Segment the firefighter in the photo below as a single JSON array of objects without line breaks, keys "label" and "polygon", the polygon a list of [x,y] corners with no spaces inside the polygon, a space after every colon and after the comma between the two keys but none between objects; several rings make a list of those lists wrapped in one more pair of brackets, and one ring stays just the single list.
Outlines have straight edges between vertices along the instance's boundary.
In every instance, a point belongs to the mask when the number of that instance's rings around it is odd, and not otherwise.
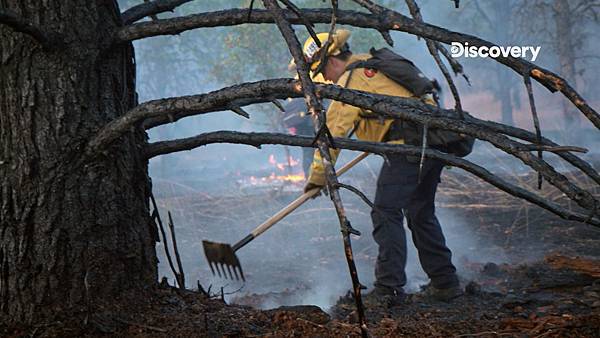
[{"label": "firefighter", "polygon": [[[365,296],[365,303],[375,302],[390,305],[402,303],[406,298],[403,288],[406,283],[405,267],[407,258],[406,237],[402,221],[405,216],[423,268],[430,279],[430,283],[423,292],[425,296],[438,300],[449,301],[462,294],[455,268],[451,261],[451,252],[445,243],[445,239],[435,213],[434,199],[444,164],[440,161],[427,158],[422,166],[419,180],[419,162],[404,155],[389,155],[389,160],[383,164],[377,181],[375,207],[371,212],[374,239],[379,247],[375,270],[374,289]],[[431,96],[417,97],[406,88],[377,70],[351,67],[354,63],[372,58],[370,54],[352,54],[348,44],[350,31],[341,29],[336,31],[327,51],[321,50],[312,38],[308,38],[303,47],[304,56],[310,65],[313,74],[322,74],[324,78],[346,88],[381,94],[420,99],[430,104],[435,104]],[[372,112],[333,100],[327,111],[327,125],[333,137],[348,137],[352,130],[358,139],[364,140],[402,144],[402,124],[391,119],[379,119]],[[319,151],[315,151],[309,176],[304,191],[325,185],[324,169]],[[328,33],[321,33],[317,35],[323,46],[328,39]],[[334,164],[339,154],[338,149],[330,149]],[[327,53],[324,62],[320,62],[321,53]]]}]

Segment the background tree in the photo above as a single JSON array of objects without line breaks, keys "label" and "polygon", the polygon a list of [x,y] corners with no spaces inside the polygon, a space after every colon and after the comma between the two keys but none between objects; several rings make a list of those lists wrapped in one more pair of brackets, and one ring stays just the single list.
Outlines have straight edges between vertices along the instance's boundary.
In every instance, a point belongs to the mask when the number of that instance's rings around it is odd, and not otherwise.
[{"label": "background tree", "polygon": [[[458,16],[464,18],[466,17],[472,29],[477,31],[495,41],[500,45],[507,46],[515,44],[517,40],[514,33],[515,10],[518,2],[513,0],[485,2],[478,0],[473,0],[464,3],[461,7]],[[492,64],[485,62],[479,62],[480,70],[486,73],[491,72],[495,77],[494,81],[485,76],[482,85],[491,89],[500,103],[501,119],[501,123],[509,125],[515,125],[513,111],[520,106],[519,93],[519,89],[523,89],[511,85],[514,80],[513,74],[508,69],[497,64]],[[502,23],[502,29],[498,29],[498,23]]]},{"label": "background tree", "polygon": [[[518,5],[515,13],[520,21],[519,31],[532,34],[551,46],[557,57],[557,71],[563,75],[566,80],[573,84],[575,89],[580,89],[584,74],[583,69],[586,63],[597,60],[588,56],[594,55],[593,44],[588,43],[590,38],[597,35],[599,19],[600,1],[596,0],[578,0],[574,1],[560,0],[536,0],[523,2]],[[568,103],[563,101],[562,106],[565,127],[569,130],[580,127],[579,118],[577,114]]]}]

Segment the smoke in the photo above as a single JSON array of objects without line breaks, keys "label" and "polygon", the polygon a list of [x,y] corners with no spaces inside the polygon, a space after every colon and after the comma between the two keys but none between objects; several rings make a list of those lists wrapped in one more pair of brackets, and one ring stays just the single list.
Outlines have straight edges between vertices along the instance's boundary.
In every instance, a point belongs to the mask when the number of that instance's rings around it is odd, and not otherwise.
[{"label": "smoke", "polygon": [[[342,239],[336,214],[328,198],[322,196],[307,203],[264,234],[238,252],[247,279],[246,283],[212,277],[202,253],[200,242],[204,239],[233,244],[301,193],[301,186],[288,185],[287,191],[273,186],[233,190],[232,178],[225,172],[220,179],[215,173],[215,187],[210,188],[205,180],[202,184],[171,185],[171,197],[162,194],[159,199],[162,208],[172,210],[175,221],[183,259],[189,285],[196,285],[196,280],[218,294],[222,288],[228,300],[265,308],[299,304],[314,304],[326,309],[352,288],[344,253]],[[470,271],[463,266],[476,260],[481,263],[506,261],[500,248],[478,240],[473,232],[478,223],[455,214],[452,208],[438,208],[438,216],[444,229],[448,245],[454,253],[454,263],[465,278]],[[352,236],[354,256],[362,285],[371,287],[374,280],[374,266],[377,254],[377,247],[371,235],[372,227],[369,207],[355,195],[344,191],[342,197],[348,216],[354,227],[363,233],[360,237]],[[373,201],[376,176],[382,160],[372,155],[340,180],[355,185]],[[408,282],[404,290],[413,293],[429,281],[420,266],[416,252],[407,228],[408,256],[406,270]],[[160,270],[162,274],[171,275],[165,261],[161,259]],[[356,155],[347,151],[340,158],[340,163],[344,163]],[[248,161],[240,177],[246,177],[253,161]],[[227,161],[222,161],[221,169],[228,168]],[[167,190],[164,184],[158,190],[163,192]],[[269,160],[265,159],[263,167],[267,166]],[[265,176],[272,168],[264,171]]]}]

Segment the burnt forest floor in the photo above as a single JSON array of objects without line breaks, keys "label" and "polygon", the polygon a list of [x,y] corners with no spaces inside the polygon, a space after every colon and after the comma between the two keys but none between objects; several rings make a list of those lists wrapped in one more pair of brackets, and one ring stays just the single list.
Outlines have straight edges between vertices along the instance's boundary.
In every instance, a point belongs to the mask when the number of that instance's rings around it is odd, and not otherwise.
[{"label": "burnt forest floor", "polygon": [[[241,238],[254,226],[297,196],[298,189],[274,191],[268,190],[253,190],[249,199],[248,192],[222,197],[194,191],[187,194],[164,194],[156,196],[161,206],[172,211],[177,228],[177,236],[189,284],[211,286],[210,297],[200,291],[180,290],[167,284],[173,279],[165,279],[152,298],[122,303],[123,308],[93,315],[85,322],[54,322],[27,328],[3,328],[0,335],[12,337],[29,336],[118,336],[161,337],[234,336],[299,337],[360,336],[352,296],[343,293],[349,286],[338,230],[320,226],[332,222],[333,217],[316,216],[332,210],[323,197],[298,211],[295,221],[286,221],[240,254],[248,280],[247,284],[221,283],[211,277],[204,261],[198,263],[201,255],[200,239],[205,238],[228,242]],[[372,336],[450,337],[600,337],[600,229],[564,220],[495,189],[487,184],[456,170],[445,171],[437,198],[438,210],[461,277],[465,295],[449,303],[431,301],[420,296],[418,286],[427,282],[412,262],[407,271],[412,282],[407,303],[391,308],[380,304],[367,304],[366,312]],[[364,234],[353,241],[357,263],[364,284],[369,280],[377,249],[368,234],[368,209],[359,201],[348,198],[349,216]],[[538,176],[531,174],[520,174],[509,177],[518,185],[534,189]],[[564,196],[545,183],[540,193],[549,199],[571,207]],[[568,176],[599,196],[599,188],[579,176]],[[348,180],[371,196],[370,183],[351,176]],[[329,291],[314,299],[310,295],[323,293],[322,284]],[[240,231],[233,226],[241,223],[245,225]],[[269,203],[270,209],[256,211]],[[119,313],[137,313],[128,316]]]}]

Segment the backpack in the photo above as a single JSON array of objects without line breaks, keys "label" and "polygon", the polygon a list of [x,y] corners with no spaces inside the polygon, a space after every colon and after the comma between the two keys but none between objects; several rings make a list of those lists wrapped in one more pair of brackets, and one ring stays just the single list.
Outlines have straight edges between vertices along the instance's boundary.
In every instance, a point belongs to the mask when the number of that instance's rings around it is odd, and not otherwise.
[{"label": "backpack", "polygon": [[[370,52],[372,58],[365,60],[352,63],[345,69],[350,70],[358,68],[364,68],[375,69],[381,72],[389,78],[402,86],[418,97],[421,97],[428,94],[432,94],[437,102],[437,94],[441,89],[435,80],[432,81],[425,76],[422,71],[409,60],[394,52],[387,48],[376,50],[371,47]],[[471,153],[474,145],[475,138],[468,135],[460,135],[455,132],[433,128],[428,128],[427,135],[427,145],[431,148],[460,157],[464,157]],[[394,137],[403,138],[406,144],[418,146],[422,144],[423,136],[423,125],[415,122],[409,121],[396,120],[392,126],[390,132],[394,133]]]}]

